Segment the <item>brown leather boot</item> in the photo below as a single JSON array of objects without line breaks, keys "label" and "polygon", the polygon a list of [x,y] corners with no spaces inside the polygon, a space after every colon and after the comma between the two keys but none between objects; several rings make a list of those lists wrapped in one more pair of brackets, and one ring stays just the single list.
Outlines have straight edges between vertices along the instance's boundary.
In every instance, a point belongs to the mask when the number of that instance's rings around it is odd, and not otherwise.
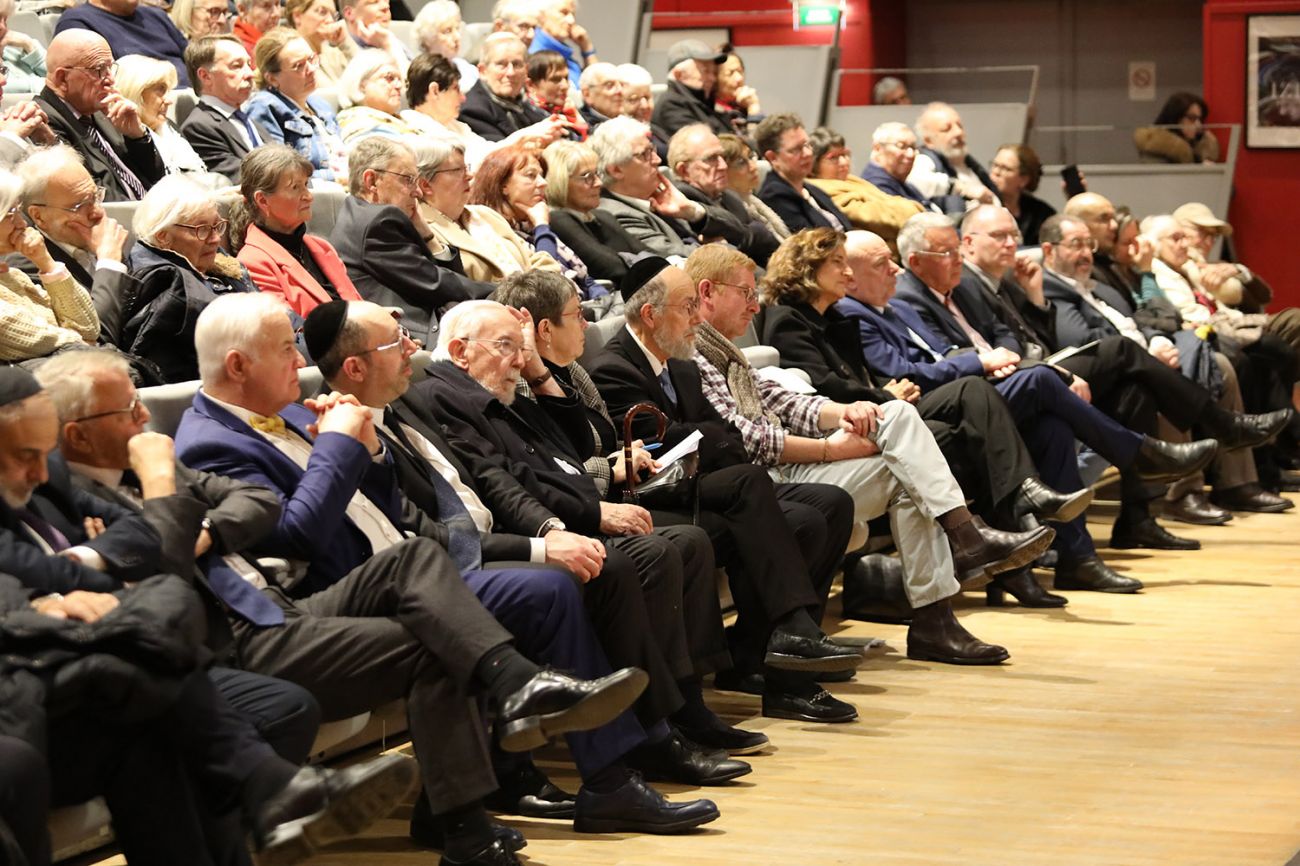
[{"label": "brown leather boot", "polygon": [[982,642],[962,627],[953,613],[950,601],[946,599],[916,609],[907,636],[907,654],[909,658],[961,665],[988,665],[999,664],[1009,658],[1009,652],[1003,647]]},{"label": "brown leather boot", "polygon": [[1055,536],[1055,530],[1045,526],[1022,532],[1009,532],[988,527],[977,515],[969,521],[946,530],[953,555],[956,575],[959,581],[965,582],[1020,568],[1033,562],[1049,548]]}]

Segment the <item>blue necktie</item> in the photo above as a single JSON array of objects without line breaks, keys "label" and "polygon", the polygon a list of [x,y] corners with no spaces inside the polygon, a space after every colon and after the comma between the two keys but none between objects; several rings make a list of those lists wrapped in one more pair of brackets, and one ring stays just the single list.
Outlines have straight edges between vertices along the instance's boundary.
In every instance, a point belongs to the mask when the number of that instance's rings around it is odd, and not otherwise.
[{"label": "blue necktie", "polygon": [[246,131],[252,148],[256,148],[263,143],[258,135],[254,126],[246,113],[241,109],[237,109],[232,113],[232,118],[236,119],[242,124]]},{"label": "blue necktie", "polygon": [[45,541],[56,554],[72,546],[67,537],[55,526],[28,508],[22,508],[14,510],[20,520]]},{"label": "blue necktie", "polygon": [[678,403],[677,396],[666,364],[661,371],[658,378],[665,394],[675,409]]},{"label": "blue necktie", "polygon": [[232,610],[254,625],[264,627],[282,625],[285,619],[283,610],[257,588],[250,583],[220,557],[214,554],[207,554],[198,560],[198,564],[204,571],[213,592]]}]

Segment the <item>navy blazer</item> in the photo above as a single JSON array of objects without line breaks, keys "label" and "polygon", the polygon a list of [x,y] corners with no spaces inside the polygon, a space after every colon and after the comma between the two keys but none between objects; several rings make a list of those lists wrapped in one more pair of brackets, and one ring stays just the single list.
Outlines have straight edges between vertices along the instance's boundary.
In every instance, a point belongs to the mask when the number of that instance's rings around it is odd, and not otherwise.
[{"label": "navy blazer", "polygon": [[[951,313],[913,273],[905,270],[898,275],[896,301],[906,302],[936,335],[960,348],[973,347],[972,342]],[[971,326],[993,346],[1020,352],[1020,346],[1011,330],[994,316],[970,288],[959,284],[953,291],[952,298]]]},{"label": "navy blazer", "polygon": [[934,203],[914,186],[907,182],[898,180],[891,175],[881,166],[873,162],[869,162],[859,175],[883,192],[915,201],[921,204],[928,210],[934,209]]},{"label": "navy blazer", "polygon": [[[836,303],[833,308],[857,325],[864,359],[868,367],[882,378],[909,379],[925,392],[965,376],[984,376],[984,369],[976,353],[967,352],[950,355],[957,347],[931,331],[913,309],[905,303],[887,304],[884,314],[854,298],[846,297]],[[946,357],[936,360],[915,343],[907,332],[910,327],[935,353]]]},{"label": "navy blazer", "polygon": [[[1056,335],[1060,346],[1080,346],[1090,342],[1120,335],[1119,330],[1099,311],[1086,301],[1080,293],[1044,268],[1043,283],[1044,298],[1051,302],[1056,314]],[[1099,298],[1123,312],[1122,302],[1112,294],[1111,299],[1098,292]]]},{"label": "navy blazer", "polygon": [[177,457],[187,466],[257,484],[276,492],[284,507],[273,531],[251,548],[257,554],[306,561],[309,567],[303,580],[288,590],[297,597],[305,597],[329,587],[357,567],[373,553],[367,536],[344,514],[350,499],[360,490],[399,528],[404,527],[402,500],[391,458],[376,463],[362,443],[341,433],[322,433],[312,440],[305,427],[316,422],[316,415],[301,405],[289,404],[279,413],[289,427],[313,446],[306,472],[259,433],[199,391],[183,415],[175,436]]},{"label": "navy blazer", "polygon": [[812,184],[805,184],[804,189],[808,191],[821,209],[835,216],[842,224],[838,226],[831,226],[826,218],[807,202],[793,186],[772,169],[767,175],[758,193],[758,197],[782,218],[787,227],[793,232],[808,228],[828,227],[843,231],[852,229],[852,223],[834,203],[829,195]]}]

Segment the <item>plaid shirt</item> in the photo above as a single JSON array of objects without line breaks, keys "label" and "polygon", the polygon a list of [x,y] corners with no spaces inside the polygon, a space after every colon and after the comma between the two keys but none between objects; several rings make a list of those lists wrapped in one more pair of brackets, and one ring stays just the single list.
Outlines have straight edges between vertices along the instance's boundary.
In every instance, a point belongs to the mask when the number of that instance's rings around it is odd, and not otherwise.
[{"label": "plaid shirt", "polygon": [[738,428],[747,452],[755,464],[771,466],[781,463],[787,431],[795,435],[820,438],[824,435],[817,424],[821,409],[829,400],[824,397],[798,394],[762,377],[750,366],[749,371],[760,393],[764,411],[764,417],[753,419],[741,415],[723,374],[697,351],[693,357],[700,371],[705,396],[725,419]]}]

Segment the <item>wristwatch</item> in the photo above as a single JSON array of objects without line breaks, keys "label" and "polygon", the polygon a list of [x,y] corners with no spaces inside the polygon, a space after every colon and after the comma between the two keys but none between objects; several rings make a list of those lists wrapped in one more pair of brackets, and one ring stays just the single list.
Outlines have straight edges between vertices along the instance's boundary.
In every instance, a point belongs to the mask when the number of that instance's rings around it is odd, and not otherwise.
[{"label": "wristwatch", "polygon": [[566,526],[564,522],[557,517],[552,517],[543,522],[536,535],[539,538],[544,538],[551,530],[565,530]]}]

